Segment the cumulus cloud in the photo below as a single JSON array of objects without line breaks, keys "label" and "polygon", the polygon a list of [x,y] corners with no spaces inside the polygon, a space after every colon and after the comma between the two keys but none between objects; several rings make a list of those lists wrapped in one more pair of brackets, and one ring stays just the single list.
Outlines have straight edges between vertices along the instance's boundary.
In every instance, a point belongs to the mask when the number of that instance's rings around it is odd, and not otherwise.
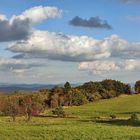
[{"label": "cumulus cloud", "polygon": [[105,46],[107,47],[111,55],[109,56],[112,57],[118,58],[129,59],[135,59],[140,57],[140,44],[139,42],[135,43],[135,42],[133,43],[132,41],[132,43],[120,38],[120,37],[116,35],[112,35],[112,36],[106,38],[101,41],[100,40],[100,44],[102,47]]},{"label": "cumulus cloud", "polygon": [[19,18],[23,20],[27,19],[31,22],[30,23],[34,24],[40,22],[45,19],[52,18],[54,18],[60,16],[62,12],[62,10],[60,10],[56,7],[52,7],[46,6],[47,7],[40,6],[36,6],[38,7],[34,7],[30,9],[24,11],[21,15],[17,16],[13,16],[13,20],[15,18]]},{"label": "cumulus cloud", "polygon": [[55,7],[49,7],[37,6],[39,7],[34,7],[28,10],[24,11],[21,15],[17,16],[13,16],[9,19],[4,15],[0,14],[0,34],[1,34],[0,38],[0,42],[12,41],[16,40],[20,40],[27,39],[30,34],[31,34],[32,30],[32,24],[34,24],[40,22],[45,19],[49,18],[53,18],[60,15],[62,11]]},{"label": "cumulus cloud", "polygon": [[90,61],[102,59],[113,58],[132,59],[139,58],[140,54],[140,43],[131,43],[127,41],[122,39],[118,36],[117,35],[113,35],[102,40],[98,40],[87,36],[75,36],[67,35],[60,33],[53,33],[46,31],[35,31],[32,35],[28,40],[15,42],[11,44],[7,49],[15,53],[19,53],[14,57],[17,58],[45,58],[53,60],[68,61],[80,62],[85,61]]},{"label": "cumulus cloud", "polygon": [[18,18],[14,19],[10,22],[6,17],[2,16],[0,16],[0,35],[1,33],[0,38],[0,42],[17,40],[26,39],[27,39],[27,38],[31,32],[31,29],[29,20],[27,19],[22,20]]},{"label": "cumulus cloud", "polygon": [[84,19],[78,16],[75,17],[71,20],[69,22],[70,25],[77,26],[78,28],[78,26],[82,27],[95,28],[110,29],[112,29],[112,26],[107,23],[108,22],[99,18],[101,17],[96,16],[98,17],[92,17],[88,19]]},{"label": "cumulus cloud", "polygon": [[96,74],[102,74],[107,73],[121,71],[119,72],[126,71],[139,71],[140,69],[140,60],[136,60],[130,59],[131,60],[115,61],[107,60],[97,61],[85,62],[81,62],[79,65],[79,70],[88,71],[91,73]]},{"label": "cumulus cloud", "polygon": [[111,71],[115,71],[119,69],[119,67],[114,63],[116,62],[110,61],[111,62],[107,61],[93,61],[89,62],[81,62],[79,65],[79,70],[81,70],[88,71],[92,73],[97,74],[105,73]]},{"label": "cumulus cloud", "polygon": [[108,52],[108,48],[105,46],[100,46],[98,45],[98,41],[92,38],[90,38],[86,36],[82,36],[78,37],[79,36],[73,36],[65,35],[61,33],[52,33],[45,31],[35,31],[29,40],[25,41],[17,42],[14,43],[9,46],[8,50],[13,51],[11,52],[22,53],[16,57],[41,57],[50,59],[54,60],[69,61],[80,61],[97,59],[109,57],[110,53]]}]

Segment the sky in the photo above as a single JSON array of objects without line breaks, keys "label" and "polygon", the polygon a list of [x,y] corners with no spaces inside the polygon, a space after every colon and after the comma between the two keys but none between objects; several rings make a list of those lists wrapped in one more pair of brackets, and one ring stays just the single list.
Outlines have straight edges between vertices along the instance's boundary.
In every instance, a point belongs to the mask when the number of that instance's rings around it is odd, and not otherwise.
[{"label": "sky", "polygon": [[1,0],[0,9],[0,83],[22,83],[29,84],[33,83],[48,84],[53,84],[64,83],[68,81],[72,83],[81,83],[89,81],[96,81],[106,79],[114,79],[129,83],[133,83],[140,79],[140,0],[12,0],[12,3],[7,0]]}]

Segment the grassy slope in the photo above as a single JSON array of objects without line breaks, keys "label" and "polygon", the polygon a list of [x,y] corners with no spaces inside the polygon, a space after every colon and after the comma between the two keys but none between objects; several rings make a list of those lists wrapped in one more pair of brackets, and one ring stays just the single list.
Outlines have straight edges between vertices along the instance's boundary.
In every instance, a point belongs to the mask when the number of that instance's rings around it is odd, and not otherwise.
[{"label": "grassy slope", "polygon": [[104,122],[106,123],[98,122],[94,122],[92,118],[98,116],[103,117],[107,117],[111,114],[115,114],[119,118],[128,118],[132,112],[136,112],[140,115],[140,95],[135,95],[131,96],[126,96],[112,99],[108,100],[104,100],[97,102],[77,107],[71,107],[65,108],[66,113],[68,113],[76,117],[74,118],[52,118],[48,117],[40,118],[33,118],[31,122],[29,123],[23,122],[24,118],[18,118],[17,123],[9,122],[9,118],[3,117],[0,118],[0,139],[3,140],[53,140],[51,139],[58,140],[113,140],[140,140],[140,124],[135,125],[131,124],[128,123],[124,121],[120,123],[116,122],[114,123]]},{"label": "grassy slope", "polygon": [[130,96],[124,95],[116,98],[103,100],[97,101],[96,102],[85,105],[78,107],[72,107],[65,110],[68,112],[86,118],[97,116],[107,116],[113,114],[115,114],[117,116],[123,116],[121,117],[130,116],[133,112],[140,114],[140,94],[138,95],[134,95]]}]

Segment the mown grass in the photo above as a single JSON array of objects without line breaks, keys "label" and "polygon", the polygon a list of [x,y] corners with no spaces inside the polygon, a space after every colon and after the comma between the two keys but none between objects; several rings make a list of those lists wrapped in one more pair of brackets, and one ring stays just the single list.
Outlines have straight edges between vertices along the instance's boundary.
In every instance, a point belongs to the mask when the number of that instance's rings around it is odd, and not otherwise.
[{"label": "mown grass", "polygon": [[[0,117],[0,140],[140,140],[140,121],[132,122],[127,120],[133,112],[137,113],[140,118],[140,95],[134,95],[130,96],[127,96],[115,98],[114,99],[104,100],[77,107],[65,107],[65,111],[69,117],[67,118],[57,118],[45,116],[43,117],[33,117],[31,122],[26,122],[24,117],[18,117],[16,122],[12,122],[10,117]],[[109,116],[111,115],[112,113],[118,117],[114,120],[111,120]],[[100,117],[99,119],[95,119],[95,117]]]}]

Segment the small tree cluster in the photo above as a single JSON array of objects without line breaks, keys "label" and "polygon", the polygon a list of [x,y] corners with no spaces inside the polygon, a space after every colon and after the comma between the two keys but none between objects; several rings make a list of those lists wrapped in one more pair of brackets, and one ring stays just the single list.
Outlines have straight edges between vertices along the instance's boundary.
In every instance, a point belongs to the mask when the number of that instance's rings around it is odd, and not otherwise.
[{"label": "small tree cluster", "polygon": [[92,101],[101,99],[105,99],[112,98],[118,96],[122,94],[131,94],[131,88],[129,84],[125,84],[119,81],[109,79],[105,79],[107,80],[104,80],[100,82],[92,82],[92,81],[85,83],[82,85],[78,87],[77,87],[80,91],[84,93],[84,94],[88,100],[88,101]]},{"label": "small tree cluster", "polygon": [[20,96],[13,95],[7,96],[6,95],[2,98],[0,98],[1,109],[0,107],[1,116],[2,115],[9,116],[13,117],[12,118],[14,122],[16,120],[16,116],[20,116],[23,115],[27,117],[27,121],[30,121],[32,116],[40,115],[38,114],[43,111],[43,105],[38,102],[33,101],[31,97],[29,96],[22,96],[24,95]]}]

